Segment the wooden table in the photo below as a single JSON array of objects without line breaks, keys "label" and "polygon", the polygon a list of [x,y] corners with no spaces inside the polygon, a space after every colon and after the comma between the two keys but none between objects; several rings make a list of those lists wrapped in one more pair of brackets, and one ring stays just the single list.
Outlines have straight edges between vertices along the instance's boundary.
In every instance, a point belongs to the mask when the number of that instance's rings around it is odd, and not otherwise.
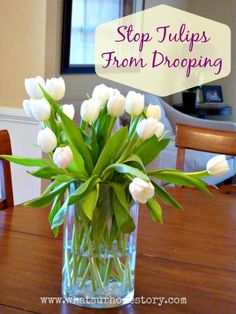
[{"label": "wooden table", "polygon": [[47,209],[30,209],[19,206],[0,213],[0,313],[48,313],[52,314],[61,313],[155,313],[197,313],[205,314],[236,313],[236,197],[232,195],[223,195],[216,192],[213,199],[193,189],[182,189],[170,188],[171,194],[183,204],[186,210],[182,212],[164,206],[164,225],[155,224],[151,221],[144,206],[140,207],[135,297],[165,297],[165,301],[170,297],[185,297],[188,304],[164,304],[160,306],[154,304],[130,305],[116,309],[104,310],[85,309],[66,304],[42,304],[39,297],[60,297],[62,244],[61,239],[54,239],[47,223]]}]

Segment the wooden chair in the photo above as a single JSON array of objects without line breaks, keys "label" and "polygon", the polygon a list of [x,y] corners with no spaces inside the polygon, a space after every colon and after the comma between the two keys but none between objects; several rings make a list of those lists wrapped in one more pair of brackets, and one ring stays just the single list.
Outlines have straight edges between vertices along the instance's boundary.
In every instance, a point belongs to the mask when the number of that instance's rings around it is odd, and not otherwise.
[{"label": "wooden chair", "polygon": [[[12,184],[11,175],[10,163],[8,161],[0,159],[0,188],[2,192],[1,191],[0,202],[0,210],[5,209],[14,205],[13,196]],[[3,154],[11,155],[12,153],[10,139],[9,134],[7,130],[0,130],[0,155]]]},{"label": "wooden chair", "polygon": [[[189,149],[220,154],[227,155],[236,156],[236,132],[226,131],[204,128],[181,124],[176,124],[176,135],[175,144],[178,150],[177,155],[176,168],[184,171],[185,149]],[[220,188],[221,192],[236,192],[236,185],[225,185]]]}]

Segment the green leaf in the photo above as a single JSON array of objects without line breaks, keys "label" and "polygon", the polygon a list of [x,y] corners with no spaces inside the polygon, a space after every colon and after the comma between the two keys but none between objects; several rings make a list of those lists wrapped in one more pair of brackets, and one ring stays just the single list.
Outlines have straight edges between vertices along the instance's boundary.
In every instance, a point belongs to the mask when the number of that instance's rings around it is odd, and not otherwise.
[{"label": "green leaf", "polygon": [[[61,200],[64,194],[62,193],[58,194],[57,194],[55,198],[50,212],[48,218],[50,226],[51,226],[54,218],[57,213],[60,209],[61,205]],[[55,237],[57,237],[59,232],[59,227],[56,227],[52,229],[53,232]]]},{"label": "green leaf", "polygon": [[56,181],[52,181],[46,188],[41,195],[41,197],[44,196],[48,195],[52,190],[61,184],[61,182],[59,182],[55,180]]},{"label": "green leaf", "polygon": [[91,221],[92,219],[94,210],[96,206],[99,194],[99,190],[98,185],[97,187],[86,195],[83,199],[81,205],[83,210],[85,214],[89,219]]},{"label": "green leaf", "polygon": [[43,167],[38,170],[31,172],[27,172],[33,176],[46,179],[50,179],[54,176],[64,174],[65,172],[65,171],[59,168]]},{"label": "green leaf", "polygon": [[106,229],[107,221],[108,217],[106,215],[106,211],[102,208],[97,206],[94,211],[93,214],[92,218],[93,236],[96,243],[98,245],[100,244],[101,240],[105,235],[104,236],[104,232]]},{"label": "green leaf", "polygon": [[26,166],[30,166],[34,167],[34,166],[38,167],[51,166],[55,164],[50,160],[45,159],[29,158],[21,157],[17,156],[4,155],[0,155],[0,158],[4,159],[17,164]]},{"label": "green leaf", "polygon": [[[74,121],[69,118],[63,113],[61,109],[57,109],[57,112],[60,117],[62,122],[62,126],[64,131],[71,146],[73,153],[77,152],[76,156],[74,157],[78,158],[79,152],[83,159],[83,161],[87,170],[89,174],[91,174],[93,169],[93,161],[91,156],[89,150],[83,140],[82,136],[81,131],[77,126]],[[82,161],[82,159],[80,159],[80,164]]]},{"label": "green leaf", "polygon": [[105,105],[101,111],[100,111],[98,119],[95,121],[94,126],[95,129],[98,136],[99,138],[103,133],[103,131],[106,125],[107,121],[107,120],[109,117],[107,113],[107,109],[106,104]]},{"label": "green leaf", "polygon": [[124,164],[117,163],[108,167],[105,170],[102,175],[103,176],[108,173],[112,170],[114,169],[116,171],[120,173],[128,174],[134,176],[134,177],[138,177],[148,182],[150,182],[150,180],[148,176],[144,173],[138,169]]},{"label": "green leaf", "polygon": [[125,187],[127,186],[122,183],[110,182],[109,185],[111,185],[113,188],[120,203],[124,208],[126,208],[127,212],[129,209],[129,205],[126,198]]},{"label": "green leaf", "polygon": [[107,206],[107,202],[110,197],[110,188],[105,190],[101,187],[99,195],[98,203],[93,213],[92,222],[92,231],[94,240],[96,244],[100,245],[102,239],[106,239],[107,235],[108,237],[107,230],[107,222],[110,218],[114,214],[112,206],[113,206],[112,202],[110,202],[109,206]]},{"label": "green leaf", "polygon": [[112,217],[112,222],[110,235],[108,239],[108,244],[111,249],[113,244],[113,243],[117,236],[119,231],[118,228],[118,227],[115,216]]},{"label": "green leaf", "polygon": [[137,164],[145,171],[145,168],[141,159],[138,155],[134,154],[131,155],[126,159],[122,162],[124,163],[128,163],[133,162]]},{"label": "green leaf", "polygon": [[113,204],[115,216],[118,227],[122,232],[126,233],[130,233],[135,229],[135,225],[133,219],[130,215],[126,208],[122,206],[122,205],[119,201],[116,195],[116,193],[117,192],[113,191]]},{"label": "green leaf", "polygon": [[62,206],[57,212],[53,218],[51,226],[52,231],[53,230],[57,228],[61,225],[63,224],[65,219],[68,206],[68,202],[69,198],[67,198],[67,199]]},{"label": "green leaf", "polygon": [[84,193],[87,192],[87,193],[91,191],[96,185],[96,184],[100,182],[100,180],[97,176],[93,176],[90,178],[78,187],[76,191],[71,194],[69,198],[69,205],[73,204],[81,200],[85,196]]},{"label": "green leaf", "polygon": [[53,176],[52,179],[56,180],[58,182],[70,182],[76,179],[77,178],[79,177],[76,177],[76,174],[73,175],[72,173],[69,174],[64,174]]},{"label": "green leaf", "polygon": [[166,148],[170,141],[170,139],[167,139],[165,138],[159,141],[157,137],[154,134],[154,136],[147,140],[142,143],[143,144],[139,146],[135,152],[141,159],[142,160],[144,165],[146,166],[147,165],[157,157],[160,153],[162,151]]},{"label": "green leaf", "polygon": [[122,142],[126,140],[128,136],[128,131],[127,127],[125,127],[120,129],[115,133],[112,136],[106,143],[100,155],[97,163],[94,169],[93,174],[100,176],[103,170],[115,161],[115,158],[118,158],[117,153],[120,147]]},{"label": "green leaf", "polygon": [[155,191],[160,198],[161,200],[162,198],[163,202],[176,208],[179,209],[183,210],[183,207],[168,193],[163,187],[159,186],[153,181],[152,182],[153,186],[154,184]]},{"label": "green leaf", "polygon": [[150,198],[147,202],[147,206],[149,209],[152,220],[156,222],[158,221],[159,222],[162,224],[163,222],[162,214],[162,210],[160,205],[154,198]]},{"label": "green leaf", "polygon": [[98,141],[95,129],[93,125],[91,127],[92,133],[91,140],[92,140],[91,144],[91,148],[93,153],[92,156],[94,163],[95,164],[96,164],[99,156],[99,148]]},{"label": "green leaf", "polygon": [[155,177],[160,180],[178,185],[191,187],[195,187],[204,192],[210,195],[211,195],[210,191],[207,189],[206,184],[205,182],[200,180],[196,178],[191,177],[182,172],[178,172],[167,170],[158,170],[156,171],[148,171],[148,174]]},{"label": "green leaf", "polygon": [[46,99],[50,104],[53,108],[55,110],[57,110],[59,107],[59,103],[52,98],[42,86],[42,85],[39,84],[42,91],[44,95],[44,96]]},{"label": "green leaf", "polygon": [[68,168],[68,170],[70,170],[78,172],[83,176],[87,178],[88,176],[88,174],[85,168],[85,164],[83,159],[82,157],[75,147],[71,144],[71,148],[73,156],[73,159],[71,163]]},{"label": "green leaf", "polygon": [[66,183],[62,183],[55,187],[48,195],[44,195],[40,196],[40,197],[28,202],[24,203],[24,206],[29,207],[34,207],[38,208],[43,207],[51,203],[54,199],[57,194],[61,192],[65,192],[65,191],[69,185],[69,184],[67,181]]}]

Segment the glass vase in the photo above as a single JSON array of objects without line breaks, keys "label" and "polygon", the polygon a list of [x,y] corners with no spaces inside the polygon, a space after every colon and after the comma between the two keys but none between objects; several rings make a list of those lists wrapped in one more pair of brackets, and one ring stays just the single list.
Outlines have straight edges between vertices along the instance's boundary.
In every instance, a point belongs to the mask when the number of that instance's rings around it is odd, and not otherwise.
[{"label": "glass vase", "polygon": [[116,307],[130,303],[133,298],[134,294],[135,261],[136,257],[136,242],[138,211],[138,203],[132,204],[129,209],[130,214],[134,221],[136,228],[131,234],[121,232],[117,226],[111,200],[111,194],[108,187],[103,187],[103,191],[101,192],[91,221],[85,216],[81,203],[68,207],[64,230],[64,249],[62,279],[62,294],[66,302],[85,307],[102,308]]}]

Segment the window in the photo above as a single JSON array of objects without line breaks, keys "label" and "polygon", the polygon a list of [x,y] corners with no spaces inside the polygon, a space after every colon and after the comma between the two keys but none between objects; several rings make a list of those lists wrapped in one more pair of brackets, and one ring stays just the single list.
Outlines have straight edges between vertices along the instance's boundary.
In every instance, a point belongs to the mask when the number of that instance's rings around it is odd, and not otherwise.
[{"label": "window", "polygon": [[63,31],[62,64],[61,73],[94,73],[94,63],[95,55],[94,57],[95,45],[95,30],[98,25],[141,10],[143,9],[143,0],[64,0],[64,24]]}]

